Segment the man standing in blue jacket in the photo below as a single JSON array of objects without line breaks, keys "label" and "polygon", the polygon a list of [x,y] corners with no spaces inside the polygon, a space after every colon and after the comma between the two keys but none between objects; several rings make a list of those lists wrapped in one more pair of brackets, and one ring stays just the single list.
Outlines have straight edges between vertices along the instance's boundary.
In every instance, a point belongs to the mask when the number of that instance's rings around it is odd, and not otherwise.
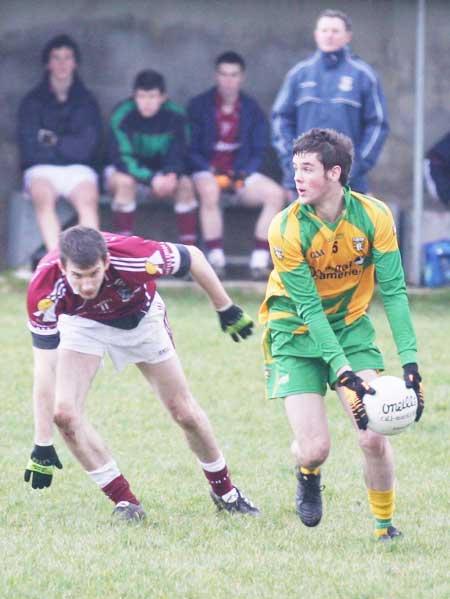
[{"label": "man standing in blue jacket", "polygon": [[75,41],[67,35],[59,35],[48,42],[43,49],[42,57],[45,73],[40,83],[27,94],[20,104],[18,115],[18,139],[22,168],[24,172],[24,186],[34,205],[37,222],[47,250],[56,248],[59,240],[60,226],[56,211],[56,201],[62,196],[69,200],[77,212],[80,224],[98,229],[98,196],[97,175],[93,168],[101,133],[101,118],[97,102],[91,92],[87,90],[77,73],[80,56],[79,48]]},{"label": "man standing in blue jacket", "polygon": [[189,152],[189,161],[195,188],[200,200],[200,221],[208,259],[220,277],[224,274],[226,262],[223,246],[223,224],[220,206],[220,196],[222,191],[232,192],[241,204],[249,206],[262,206],[255,227],[254,249],[249,264],[252,277],[256,279],[267,277],[270,260],[267,232],[272,218],[283,208],[284,194],[282,188],[273,180],[261,173],[261,167],[266,153],[270,148],[269,126],[262,110],[254,99],[241,91],[245,73],[245,61],[238,53],[229,51],[222,54],[215,60],[216,74],[216,86],[190,100],[187,110],[191,129],[191,144]]},{"label": "man standing in blue jacket", "polygon": [[388,134],[388,126],[385,100],[377,74],[368,64],[352,54],[349,47],[352,37],[352,21],[344,12],[328,9],[320,13],[314,34],[317,50],[312,56],[294,66],[288,73],[274,103],[272,114],[273,141],[281,162],[284,174],[283,183],[287,189],[293,189],[292,148],[294,138],[314,127],[335,129],[351,138],[356,152],[350,178],[350,186],[356,191],[368,193],[367,173],[375,165]]}]

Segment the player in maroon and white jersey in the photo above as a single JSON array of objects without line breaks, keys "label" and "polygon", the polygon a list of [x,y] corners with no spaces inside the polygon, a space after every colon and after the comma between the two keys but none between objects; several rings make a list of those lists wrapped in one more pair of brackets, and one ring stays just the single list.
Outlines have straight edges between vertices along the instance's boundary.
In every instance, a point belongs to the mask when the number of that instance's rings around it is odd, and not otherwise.
[{"label": "player in maroon and white jersey", "polygon": [[181,427],[211,486],[211,497],[219,510],[259,515],[259,510],[232,484],[226,464],[206,415],[191,394],[173,344],[164,303],[156,290],[155,279],[162,275],[184,276],[189,272],[206,293],[217,311],[222,329],[236,341],[251,334],[253,322],[230,298],[201,251],[195,247],[98,232],[91,228],[75,226],[61,234],[60,246],[42,259],[29,286],[27,302],[34,357],[34,379],[33,392],[35,423],[35,443],[25,473],[25,482],[31,481],[33,488],[50,487],[55,467],[62,468],[52,441],[54,421],[69,449],[89,475],[116,505],[113,512],[115,518],[125,520],[144,519],[145,512],[101,438],[83,414],[88,390],[105,354],[109,355],[118,371],[130,363],[136,364],[175,420]]}]

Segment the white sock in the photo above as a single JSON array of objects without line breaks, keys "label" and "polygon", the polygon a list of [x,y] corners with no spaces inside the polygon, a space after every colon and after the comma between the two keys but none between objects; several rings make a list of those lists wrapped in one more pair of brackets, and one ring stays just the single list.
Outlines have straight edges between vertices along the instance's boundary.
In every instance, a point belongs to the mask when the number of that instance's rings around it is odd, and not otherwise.
[{"label": "white sock", "polygon": [[121,474],[116,462],[113,460],[103,466],[95,470],[91,471],[87,471],[87,473],[100,488],[103,488],[116,478]]},{"label": "white sock", "polygon": [[115,212],[126,213],[130,213],[135,211],[137,206],[136,202],[126,203],[122,203],[113,201],[111,207],[112,211]]},{"label": "white sock", "polygon": [[210,472],[217,472],[221,470],[226,466],[226,462],[224,456],[221,454],[219,458],[215,461],[214,462],[206,463],[203,462],[198,459],[198,461],[201,466],[205,471]]},{"label": "white sock", "polygon": [[198,203],[195,199],[191,202],[187,203],[178,203],[174,205],[174,209],[175,213],[181,214],[190,212],[194,210],[198,207]]}]

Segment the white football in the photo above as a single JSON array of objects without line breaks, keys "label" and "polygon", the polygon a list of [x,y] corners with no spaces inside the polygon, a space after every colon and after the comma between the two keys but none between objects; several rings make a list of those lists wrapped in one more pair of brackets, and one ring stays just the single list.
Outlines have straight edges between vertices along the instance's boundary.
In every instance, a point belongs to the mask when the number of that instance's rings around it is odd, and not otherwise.
[{"label": "white football", "polygon": [[368,416],[368,428],[375,432],[385,435],[393,435],[401,433],[414,422],[418,403],[415,391],[406,387],[404,380],[398,377],[385,375],[377,378],[371,381],[370,386],[376,391],[375,395],[366,394],[363,398],[363,402]]}]

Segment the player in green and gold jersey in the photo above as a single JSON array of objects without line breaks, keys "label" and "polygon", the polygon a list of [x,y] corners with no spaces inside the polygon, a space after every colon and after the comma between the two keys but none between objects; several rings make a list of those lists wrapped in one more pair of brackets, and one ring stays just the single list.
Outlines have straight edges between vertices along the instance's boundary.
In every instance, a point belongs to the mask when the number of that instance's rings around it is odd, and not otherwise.
[{"label": "player in green and gold jersey", "polygon": [[283,398],[289,422],[294,434],[292,446],[298,481],[296,501],[297,512],[305,526],[317,526],[322,516],[322,503],[320,487],[320,467],[328,456],[330,443],[324,398],[328,385],[335,390],[358,431],[370,507],[376,519],[375,533],[378,538],[388,540],[401,534],[392,524],[394,508],[394,464],[392,448],[387,438],[367,429],[368,420],[362,400],[365,393],[375,393],[369,384],[384,367],[383,358],[375,342],[375,331],[366,312],[373,294],[375,270],[387,316],[395,341],[407,386],[414,388],[418,396],[417,421],[423,410],[423,393],[417,363],[416,341],[410,314],[394,221],[388,207],[381,201],[352,191],[346,184],[352,163],[353,149],[350,138],[329,129],[312,129],[295,140],[293,151],[294,176],[298,198],[274,218],[269,229],[269,241],[274,268],[269,278],[266,295],[260,311],[260,321],[266,325],[264,343],[267,394],[269,398]]}]

